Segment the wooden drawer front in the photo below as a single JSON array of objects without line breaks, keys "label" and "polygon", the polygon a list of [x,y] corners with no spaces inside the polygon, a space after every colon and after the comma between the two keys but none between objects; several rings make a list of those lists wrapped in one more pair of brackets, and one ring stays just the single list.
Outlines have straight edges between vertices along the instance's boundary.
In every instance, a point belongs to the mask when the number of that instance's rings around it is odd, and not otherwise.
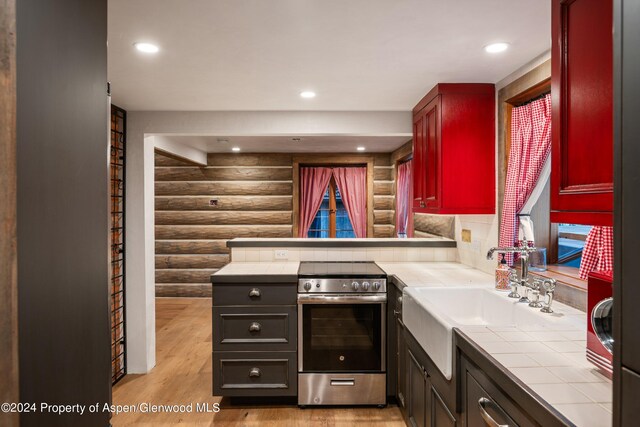
[{"label": "wooden drawer front", "polygon": [[491,395],[482,388],[471,374],[467,371],[466,376],[466,396],[464,396],[466,409],[466,427],[485,427],[489,424],[483,419],[482,410],[478,404],[482,398],[485,402],[483,405],[487,414],[500,425],[518,426],[511,418],[493,399]]},{"label": "wooden drawer front", "polygon": [[295,305],[297,296],[297,283],[285,284],[213,284],[213,306],[242,305]]},{"label": "wooden drawer front", "polygon": [[252,351],[296,351],[296,335],[297,329],[296,306],[242,307],[213,307],[214,351],[220,350],[229,351],[237,350]]},{"label": "wooden drawer front", "polygon": [[296,352],[213,352],[213,373],[214,395],[223,396],[295,396],[297,392],[297,377]]}]

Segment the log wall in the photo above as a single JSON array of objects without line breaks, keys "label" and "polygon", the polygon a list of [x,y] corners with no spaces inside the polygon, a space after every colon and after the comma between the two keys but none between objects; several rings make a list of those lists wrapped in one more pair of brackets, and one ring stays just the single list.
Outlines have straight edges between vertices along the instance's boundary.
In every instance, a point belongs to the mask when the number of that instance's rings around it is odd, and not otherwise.
[{"label": "log wall", "polygon": [[[227,240],[239,237],[292,237],[293,221],[293,156],[289,154],[209,154],[207,166],[203,168],[156,151],[155,158],[155,239],[156,296],[211,296],[209,276],[230,262],[230,254],[226,244]],[[394,233],[394,170],[389,153],[374,155],[374,187],[374,237],[392,237]]]}]

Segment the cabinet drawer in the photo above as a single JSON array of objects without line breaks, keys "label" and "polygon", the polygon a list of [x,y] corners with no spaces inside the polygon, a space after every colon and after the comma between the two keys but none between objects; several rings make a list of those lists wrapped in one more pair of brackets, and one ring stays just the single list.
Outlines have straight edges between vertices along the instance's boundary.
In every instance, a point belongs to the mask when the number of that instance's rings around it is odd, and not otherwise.
[{"label": "cabinet drawer", "polygon": [[295,305],[297,296],[297,288],[295,283],[285,284],[242,284],[235,283],[231,284],[213,284],[213,306],[242,305]]},{"label": "cabinet drawer", "polygon": [[225,396],[295,396],[297,392],[297,379],[296,352],[213,352],[213,375],[214,395]]},{"label": "cabinet drawer", "polygon": [[245,306],[231,307],[219,307],[213,306],[213,345],[214,351],[220,350],[229,351],[296,351],[297,328],[296,306],[279,306],[249,307]]},{"label": "cabinet drawer", "polygon": [[465,405],[467,409],[466,414],[466,427],[485,427],[490,424],[485,418],[489,417],[495,421],[498,425],[518,426],[515,422],[491,397],[478,383],[468,371],[466,374],[466,388]]}]

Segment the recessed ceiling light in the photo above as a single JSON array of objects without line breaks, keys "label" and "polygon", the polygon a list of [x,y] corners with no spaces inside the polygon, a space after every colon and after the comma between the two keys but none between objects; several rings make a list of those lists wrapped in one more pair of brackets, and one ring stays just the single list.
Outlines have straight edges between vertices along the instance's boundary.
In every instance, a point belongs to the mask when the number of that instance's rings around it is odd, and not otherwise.
[{"label": "recessed ceiling light", "polygon": [[488,45],[484,47],[484,50],[489,53],[497,53],[502,52],[508,49],[509,45],[509,43],[503,42],[499,42],[497,43],[493,43]]},{"label": "recessed ceiling light", "polygon": [[232,147],[232,151],[237,152],[241,151],[240,150],[240,147]]},{"label": "recessed ceiling light", "polygon": [[142,42],[138,42],[134,43],[134,45],[138,51],[140,51],[146,53],[156,53],[159,51],[159,47],[156,45],[150,43]]},{"label": "recessed ceiling light", "polygon": [[304,91],[300,93],[300,96],[303,98],[314,98],[316,95],[316,93],[312,91]]},{"label": "recessed ceiling light", "polygon": [[364,151],[367,149],[363,146],[358,146],[357,149],[357,151]]}]

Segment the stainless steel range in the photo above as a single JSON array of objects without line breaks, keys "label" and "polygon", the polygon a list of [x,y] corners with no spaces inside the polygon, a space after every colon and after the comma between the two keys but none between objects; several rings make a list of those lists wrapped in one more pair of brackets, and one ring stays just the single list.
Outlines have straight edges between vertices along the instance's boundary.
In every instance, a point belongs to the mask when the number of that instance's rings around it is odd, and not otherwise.
[{"label": "stainless steel range", "polygon": [[386,363],[385,359],[387,283],[385,273],[374,262],[301,262],[298,273],[298,405],[386,405]]}]

